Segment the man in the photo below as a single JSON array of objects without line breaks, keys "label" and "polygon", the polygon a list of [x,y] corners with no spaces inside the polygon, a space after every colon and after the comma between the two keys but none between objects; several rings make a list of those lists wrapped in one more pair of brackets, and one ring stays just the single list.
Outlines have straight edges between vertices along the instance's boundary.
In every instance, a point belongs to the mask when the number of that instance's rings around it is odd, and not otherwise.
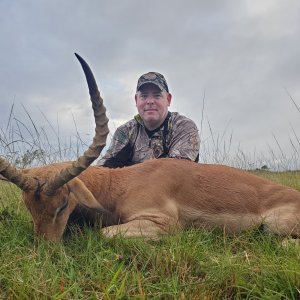
[{"label": "man", "polygon": [[168,86],[164,76],[156,72],[150,72],[141,76],[138,81],[135,98],[136,106],[139,114],[134,117],[134,118],[118,128],[114,134],[109,148],[106,154],[98,161],[98,165],[112,168],[121,167],[143,162],[149,159],[167,157],[192,160],[197,162],[199,157],[199,152],[200,140],[197,127],[193,121],[182,115],[176,112],[167,111],[173,97],[169,92]]}]

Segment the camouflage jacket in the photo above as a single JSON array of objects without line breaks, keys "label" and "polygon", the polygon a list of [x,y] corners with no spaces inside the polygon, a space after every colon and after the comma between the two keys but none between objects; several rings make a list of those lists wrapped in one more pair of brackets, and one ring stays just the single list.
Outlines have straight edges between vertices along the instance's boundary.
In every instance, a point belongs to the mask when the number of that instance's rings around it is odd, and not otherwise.
[{"label": "camouflage jacket", "polygon": [[176,112],[169,112],[167,117],[161,127],[153,131],[149,131],[144,125],[140,116],[138,115],[123,125],[117,128],[114,134],[109,148],[104,156],[98,161],[97,165],[109,167],[121,167],[143,162],[146,160],[164,157],[179,158],[186,159],[194,161],[198,161],[199,155],[200,140],[198,130],[196,125],[193,121],[182,115]]}]

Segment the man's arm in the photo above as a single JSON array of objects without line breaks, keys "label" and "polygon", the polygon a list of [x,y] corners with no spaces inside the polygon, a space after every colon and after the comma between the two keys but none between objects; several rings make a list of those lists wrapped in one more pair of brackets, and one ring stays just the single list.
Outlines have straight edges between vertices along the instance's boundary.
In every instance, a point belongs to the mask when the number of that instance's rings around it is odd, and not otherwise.
[{"label": "man's arm", "polygon": [[177,122],[175,122],[173,128],[172,133],[172,139],[170,145],[168,157],[187,159],[194,161],[198,161],[199,156],[200,140],[198,129],[195,123],[191,120],[185,117],[180,116]]},{"label": "man's arm", "polygon": [[102,158],[98,160],[97,165],[100,166],[108,167],[113,168],[122,167],[126,165],[127,164],[130,157],[132,151],[129,139],[129,136],[125,126],[120,126],[122,127],[117,128],[112,138],[109,148],[106,153]]}]

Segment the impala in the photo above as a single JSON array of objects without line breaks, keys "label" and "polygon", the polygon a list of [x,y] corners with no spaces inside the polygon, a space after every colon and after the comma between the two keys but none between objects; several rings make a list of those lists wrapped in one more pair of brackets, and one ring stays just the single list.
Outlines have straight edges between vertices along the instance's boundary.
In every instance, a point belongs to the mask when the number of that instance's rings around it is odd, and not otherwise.
[{"label": "impala", "polygon": [[300,192],[259,177],[245,171],[221,165],[199,164],[184,160],[168,158],[150,160],[144,163],[128,167],[113,169],[91,166],[92,162],[98,157],[105,145],[108,132],[107,119],[104,106],[93,75],[88,65],[80,56],[76,54],[86,76],[94,114],[96,126],[94,139],[88,150],[75,161],[58,163],[35,168],[18,169],[7,161],[4,157],[0,157],[0,174],[23,190],[22,197],[33,219],[35,233],[55,242],[61,238],[68,223],[83,221],[93,223],[102,220],[102,234],[109,237],[119,234],[129,237],[143,236],[147,238],[157,238],[161,235],[188,228],[209,228],[220,227],[230,233],[235,233],[262,225],[267,230],[277,234],[299,236],[300,230]]}]

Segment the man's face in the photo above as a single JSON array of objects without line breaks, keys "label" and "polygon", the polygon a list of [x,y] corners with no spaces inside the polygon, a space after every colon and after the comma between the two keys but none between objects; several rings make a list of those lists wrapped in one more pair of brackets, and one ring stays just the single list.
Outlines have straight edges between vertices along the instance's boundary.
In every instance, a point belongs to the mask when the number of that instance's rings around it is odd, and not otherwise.
[{"label": "man's face", "polygon": [[156,129],[162,124],[166,117],[168,112],[168,107],[171,103],[172,95],[164,90],[162,92],[157,85],[149,83],[150,84],[145,84],[141,86],[140,90],[136,93],[135,98],[137,108],[139,114],[143,120],[145,125],[147,129],[152,130]]}]

